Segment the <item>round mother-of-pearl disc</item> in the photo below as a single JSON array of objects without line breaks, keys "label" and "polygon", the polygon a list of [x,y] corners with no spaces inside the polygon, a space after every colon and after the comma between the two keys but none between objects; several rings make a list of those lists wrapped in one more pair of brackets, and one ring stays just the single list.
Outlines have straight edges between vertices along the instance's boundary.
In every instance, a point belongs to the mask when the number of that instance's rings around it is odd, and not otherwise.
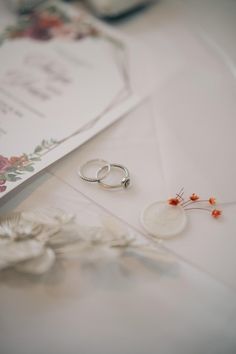
[{"label": "round mother-of-pearl disc", "polygon": [[174,236],[178,234],[185,228],[187,219],[184,209],[180,206],[173,206],[169,205],[166,201],[159,201],[152,204],[146,207],[141,216],[141,220],[142,224],[146,231],[148,231],[151,235],[156,236],[162,238],[166,238]]}]

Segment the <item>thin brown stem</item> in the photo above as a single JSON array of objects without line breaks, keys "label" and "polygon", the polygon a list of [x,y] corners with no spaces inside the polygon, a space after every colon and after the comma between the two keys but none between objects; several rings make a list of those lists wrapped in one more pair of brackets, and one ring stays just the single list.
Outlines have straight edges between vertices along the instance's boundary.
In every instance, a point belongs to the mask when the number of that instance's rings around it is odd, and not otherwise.
[{"label": "thin brown stem", "polygon": [[185,208],[184,210],[188,211],[189,210],[196,210],[194,209],[209,211],[210,213],[211,209],[207,208],[200,207],[196,207],[194,208]]},{"label": "thin brown stem", "polygon": [[181,205],[184,207],[191,204],[198,203],[209,202],[209,200],[199,200],[191,201],[193,200],[189,200],[187,201],[182,203]]},{"label": "thin brown stem", "polygon": [[182,187],[180,191],[178,192],[180,193],[176,193],[176,197],[182,201],[183,202],[184,201],[183,196],[184,192],[184,188]]}]

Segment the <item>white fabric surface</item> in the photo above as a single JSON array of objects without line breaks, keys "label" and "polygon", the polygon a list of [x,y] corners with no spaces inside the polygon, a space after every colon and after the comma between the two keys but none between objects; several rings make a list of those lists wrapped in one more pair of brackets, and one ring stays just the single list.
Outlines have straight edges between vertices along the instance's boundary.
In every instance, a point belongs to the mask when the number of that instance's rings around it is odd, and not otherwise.
[{"label": "white fabric surface", "polygon": [[[152,52],[155,64],[151,69],[156,80],[156,88],[149,99],[126,117],[113,125],[64,159],[53,166],[14,196],[9,196],[8,200],[1,209],[1,213],[18,209],[25,209],[48,204],[72,211],[89,222],[97,222],[96,215],[104,212],[93,201],[146,235],[139,222],[139,214],[147,204],[157,200],[165,200],[184,186],[187,195],[194,192],[206,197],[212,194],[222,202],[223,218],[215,221],[207,214],[196,211],[188,215],[188,226],[181,236],[162,243],[171,253],[178,265],[169,278],[165,268],[157,278],[137,267],[135,277],[124,277],[114,271],[107,273],[103,271],[81,273],[78,263],[68,265],[68,272],[59,284],[44,283],[29,287],[27,291],[3,281],[1,291],[1,342],[6,354],[36,353],[49,350],[59,354],[64,352],[90,354],[101,353],[155,354],[235,353],[235,342],[236,236],[235,151],[235,60],[236,56],[235,33],[236,3],[230,0],[182,1],[167,0],[158,2],[143,12],[118,25],[119,29],[143,41]],[[133,186],[130,190],[115,192],[105,191],[80,180],[76,172],[79,165],[89,159],[99,157],[128,166],[131,173]],[[19,333],[11,339],[9,333]],[[20,325],[24,317],[24,326]]]}]

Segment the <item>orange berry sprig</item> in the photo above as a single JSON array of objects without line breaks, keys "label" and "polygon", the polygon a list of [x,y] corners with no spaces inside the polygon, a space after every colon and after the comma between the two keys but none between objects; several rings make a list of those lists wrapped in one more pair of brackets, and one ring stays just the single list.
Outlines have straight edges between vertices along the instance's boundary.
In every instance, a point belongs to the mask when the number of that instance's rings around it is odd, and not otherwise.
[{"label": "orange berry sprig", "polygon": [[170,205],[175,206],[176,206],[184,202],[183,196],[184,192],[184,189],[182,188],[179,193],[176,193],[176,197],[172,198],[169,199],[168,202]]},{"label": "orange berry sprig", "polygon": [[179,199],[177,198],[170,198],[168,201],[169,204],[173,206],[176,206],[181,203]]},{"label": "orange berry sprig", "polygon": [[216,199],[214,197],[210,197],[209,200],[208,200],[211,205],[215,205],[216,203]]},{"label": "orange berry sprig", "polygon": [[222,215],[222,211],[221,210],[213,209],[211,213],[212,217],[217,218],[221,216]]},{"label": "orange berry sprig", "polygon": [[[214,208],[216,204],[216,199],[213,197],[211,197],[207,200],[200,199],[200,198],[197,194],[193,193],[189,196],[188,200],[185,201],[183,197],[184,192],[183,188],[182,188],[179,193],[176,193],[176,197],[168,199],[168,203],[169,205],[174,206],[180,205],[181,206],[186,210],[194,210],[192,209],[204,210],[210,212],[212,217],[216,219],[220,217],[222,215],[222,211]],[[196,206],[197,203],[200,203],[199,206]]]}]

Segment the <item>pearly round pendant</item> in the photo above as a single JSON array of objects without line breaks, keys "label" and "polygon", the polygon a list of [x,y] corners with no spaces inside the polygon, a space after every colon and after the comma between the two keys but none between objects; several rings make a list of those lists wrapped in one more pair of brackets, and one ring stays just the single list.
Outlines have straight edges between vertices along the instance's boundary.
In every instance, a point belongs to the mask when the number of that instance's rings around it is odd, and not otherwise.
[{"label": "pearly round pendant", "polygon": [[166,201],[158,201],[160,202],[155,202],[147,206],[144,210],[141,216],[141,222],[145,230],[152,235],[161,238],[169,238],[178,234],[185,228],[187,220],[185,210],[180,206],[173,206],[169,205]]}]

